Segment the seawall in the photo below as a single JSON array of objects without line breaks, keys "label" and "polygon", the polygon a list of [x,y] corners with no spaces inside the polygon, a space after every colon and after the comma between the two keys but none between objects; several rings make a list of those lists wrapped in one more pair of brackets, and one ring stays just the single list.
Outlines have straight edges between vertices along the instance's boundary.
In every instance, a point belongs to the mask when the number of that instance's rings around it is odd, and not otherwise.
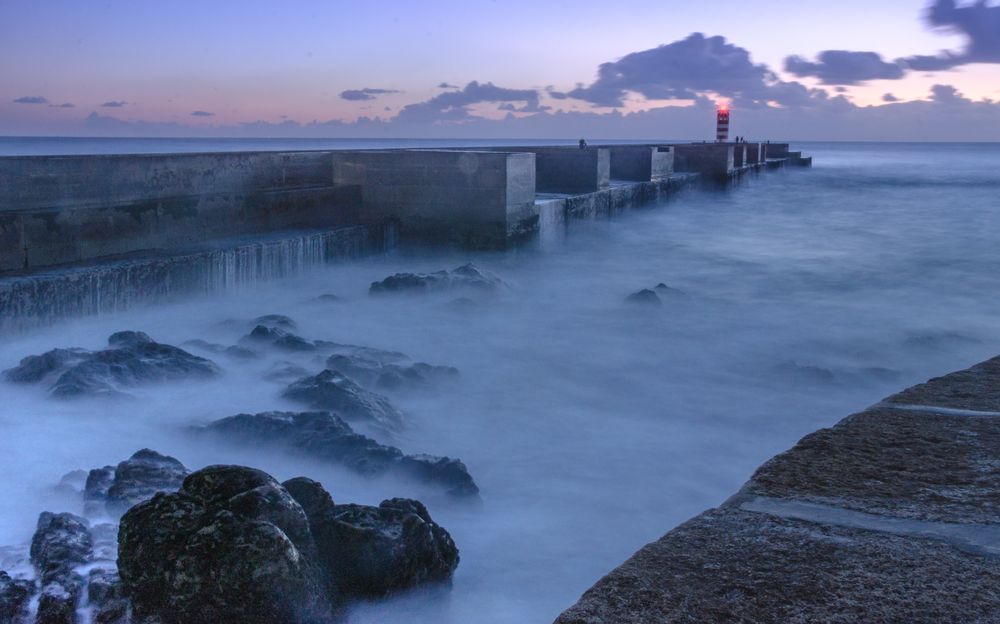
[{"label": "seawall", "polygon": [[742,489],[725,503],[686,522],[645,547],[599,581],[555,621],[559,624],[678,622],[997,622],[1000,606],[1000,357],[902,391],[830,428],[817,431],[760,467]]}]

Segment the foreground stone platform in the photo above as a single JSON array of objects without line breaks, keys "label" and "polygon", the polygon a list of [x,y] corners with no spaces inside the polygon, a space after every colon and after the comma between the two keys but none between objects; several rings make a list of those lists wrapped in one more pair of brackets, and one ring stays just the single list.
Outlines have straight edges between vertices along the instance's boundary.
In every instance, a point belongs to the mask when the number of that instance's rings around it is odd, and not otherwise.
[{"label": "foreground stone platform", "polygon": [[906,390],[831,427],[806,436],[795,447],[765,463],[735,497],[685,523],[645,547],[586,592],[578,603],[556,619],[558,624],[678,622],[963,622],[1000,622],[1000,357]]}]

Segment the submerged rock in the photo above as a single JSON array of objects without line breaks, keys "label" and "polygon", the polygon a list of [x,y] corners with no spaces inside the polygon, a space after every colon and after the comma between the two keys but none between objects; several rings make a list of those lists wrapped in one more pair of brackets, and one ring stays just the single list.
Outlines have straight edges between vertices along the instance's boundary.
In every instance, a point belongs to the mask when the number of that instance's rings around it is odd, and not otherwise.
[{"label": "submerged rock", "polygon": [[663,304],[659,296],[655,291],[648,289],[644,289],[631,294],[625,299],[626,303],[644,305],[653,305],[658,306]]},{"label": "submerged rock", "polygon": [[444,270],[431,273],[398,273],[381,280],[372,283],[369,290],[370,294],[383,294],[407,292],[412,293],[420,293],[434,291],[465,289],[472,289],[484,291],[498,291],[506,286],[502,279],[487,271],[483,271],[470,263],[449,271]]},{"label": "submerged rock", "polygon": [[330,610],[308,521],[301,507],[274,478],[259,470],[236,466],[212,466],[188,475],[178,493],[159,495],[130,509],[122,519],[119,537],[119,573],[125,594],[130,597],[136,619],[150,617],[167,624],[269,623],[302,623],[328,620]]},{"label": "submerged rock", "polygon": [[49,391],[53,397],[70,398],[82,396],[114,396],[124,394],[121,389],[148,383],[191,378],[209,378],[221,372],[214,363],[173,346],[155,342],[146,333],[131,331],[117,332],[108,338],[108,349],[92,352],[81,349],[56,349],[39,356],[25,357],[18,366],[3,372],[6,380],[22,382],[39,382],[59,374]]},{"label": "submerged rock", "polygon": [[93,545],[86,520],[72,514],[43,512],[39,517],[36,531],[31,541],[30,560],[36,570],[41,586],[41,593],[38,604],[37,624],[73,624],[77,605],[85,583],[77,568],[91,561]]},{"label": "submerged rock", "polygon": [[332,621],[334,610],[353,598],[383,595],[422,583],[448,581],[458,562],[458,551],[447,531],[435,524],[419,502],[400,499],[384,501],[380,507],[337,505],[319,483],[301,477],[280,484],[264,472],[239,466],[213,466],[190,474],[176,494],[160,494],[128,511],[123,518],[119,538],[119,573],[124,594],[131,599],[135,619],[148,618],[163,624],[308,623]]},{"label": "submerged rock", "polygon": [[350,379],[336,371],[325,370],[317,375],[301,379],[291,384],[283,393],[284,397],[304,404],[313,409],[335,412],[345,419],[368,423],[389,430],[399,429],[403,422],[403,416],[385,397],[366,390]]},{"label": "submerged rock", "polygon": [[305,352],[318,350],[323,345],[322,341],[310,341],[279,327],[270,327],[263,325],[258,325],[241,341],[245,344],[254,344],[265,345],[288,351],[294,351]]},{"label": "submerged rock", "polygon": [[227,346],[198,339],[185,341],[183,345],[209,352],[227,356],[233,359],[240,360],[246,360],[255,359],[259,357],[258,353],[248,348],[237,345]]},{"label": "submerged rock", "polygon": [[14,624],[26,621],[29,613],[28,609],[30,600],[36,589],[34,581],[23,579],[15,579],[5,572],[0,570],[0,624]]},{"label": "submerged rock", "polygon": [[319,483],[302,477],[286,481],[283,485],[302,506],[309,519],[319,556],[334,591],[344,599],[380,597],[425,583],[439,583],[449,581],[459,562],[459,552],[448,532],[434,522],[422,503],[414,500],[397,498],[383,501],[378,507],[350,504],[336,505]]},{"label": "submerged rock", "polygon": [[459,376],[458,370],[454,367],[433,365],[422,362],[407,364],[386,363],[363,356],[355,356],[336,353],[325,360],[327,368],[343,374],[362,385],[387,390],[392,390],[404,388],[425,387],[439,382],[453,380]]},{"label": "submerged rock", "polygon": [[103,505],[109,514],[116,516],[121,514],[134,505],[151,498],[159,491],[169,492],[176,491],[189,473],[186,467],[173,457],[166,456],[149,449],[142,449],[113,468],[109,466],[93,470],[89,473],[84,492],[87,513],[94,513],[97,506]]},{"label": "submerged rock", "polygon": [[479,490],[463,462],[457,459],[427,455],[407,455],[397,448],[381,444],[370,438],[357,433],[341,418],[327,412],[268,412],[256,414],[241,414],[216,421],[198,430],[229,441],[267,447],[276,447],[340,465],[366,476],[377,476],[395,474],[442,487],[450,497],[478,499]]}]

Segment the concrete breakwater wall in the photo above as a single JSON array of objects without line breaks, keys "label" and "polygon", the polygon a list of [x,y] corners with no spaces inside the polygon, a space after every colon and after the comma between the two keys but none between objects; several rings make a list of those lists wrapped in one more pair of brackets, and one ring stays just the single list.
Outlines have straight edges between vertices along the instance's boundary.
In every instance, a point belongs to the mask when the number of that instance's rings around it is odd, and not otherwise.
[{"label": "concrete breakwater wall", "polygon": [[806,436],[796,446],[761,466],[740,492],[720,506],[695,517],[644,548],[598,582],[556,620],[558,624],[677,622],[1000,622],[1000,412],[1000,357],[905,390],[831,427]]},{"label": "concrete breakwater wall", "polygon": [[[267,249],[281,243],[294,249],[306,231],[344,247],[317,255],[321,263],[359,250],[378,252],[398,241],[472,248],[502,248],[553,229],[564,228],[572,219],[611,215],[630,207],[663,200],[678,190],[700,182],[723,184],[750,171],[789,164],[809,164],[807,159],[791,160],[785,144],[755,145],[761,160],[750,164],[748,144],[628,145],[577,147],[540,146],[421,150],[417,149],[98,156],[0,157],[0,316],[8,327],[28,315],[41,317],[102,311],[114,297],[102,293],[113,284],[134,289],[116,296],[118,301],[132,301],[142,290],[132,278],[145,261],[162,289],[176,294],[199,290],[201,281],[214,284],[218,280],[193,277],[197,266],[206,272],[210,263],[192,260],[245,249],[256,240]],[[159,272],[176,255],[189,273],[184,279]],[[89,271],[102,278],[98,281],[77,278]],[[781,158],[766,159],[767,149],[783,154]],[[316,254],[308,253],[302,266],[308,265]],[[354,238],[369,241],[359,247]]]}]

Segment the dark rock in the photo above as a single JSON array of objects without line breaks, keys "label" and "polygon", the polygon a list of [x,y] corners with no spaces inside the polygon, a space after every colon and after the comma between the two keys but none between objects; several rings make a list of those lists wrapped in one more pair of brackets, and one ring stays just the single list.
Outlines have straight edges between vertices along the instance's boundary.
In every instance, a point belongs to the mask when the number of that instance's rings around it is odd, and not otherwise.
[{"label": "dark rock", "polygon": [[76,496],[82,494],[88,474],[85,470],[75,470],[63,475],[55,488],[56,491],[64,494]]},{"label": "dark rock", "polygon": [[42,587],[36,622],[40,624],[73,624],[75,611],[84,586],[84,580],[75,569],[91,561],[92,543],[86,520],[72,514],[43,512],[39,517],[37,528],[31,542],[30,559],[36,570]]},{"label": "dark rock", "polygon": [[240,360],[246,360],[259,358],[259,354],[251,349],[237,345],[227,346],[198,339],[185,341],[184,346],[188,346],[213,353],[224,355],[233,359]]},{"label": "dark rock", "polygon": [[506,286],[504,282],[494,274],[479,269],[470,263],[459,267],[451,271],[439,271],[431,273],[398,273],[371,284],[369,292],[375,294],[402,293],[400,292],[419,293],[434,291],[465,289],[471,289],[483,291],[496,291]]},{"label": "dark rock", "polygon": [[112,569],[95,568],[89,572],[87,592],[88,602],[93,611],[92,621],[98,624],[127,624],[128,620],[129,601],[125,596],[118,573]]},{"label": "dark rock", "polygon": [[307,340],[278,327],[269,327],[262,325],[257,325],[248,336],[244,337],[243,342],[248,343],[264,344],[276,348],[288,351],[306,352],[318,350],[319,346],[316,342]]},{"label": "dark rock", "polygon": [[458,550],[448,532],[433,521],[424,506],[418,501],[406,499],[385,500],[377,507],[350,504],[330,506],[316,505],[310,518],[320,557],[327,569],[332,571],[332,579],[340,595],[346,598],[376,598],[426,583],[439,583],[449,581],[459,562]]},{"label": "dark rock", "polygon": [[83,349],[75,348],[66,349],[58,348],[36,356],[28,356],[22,359],[18,366],[4,371],[4,378],[8,381],[20,383],[36,383],[41,381],[51,374],[64,369],[82,361],[88,357],[91,352]]},{"label": "dark rock", "polygon": [[371,424],[390,430],[395,430],[401,427],[403,420],[402,414],[383,396],[368,391],[338,372],[329,370],[325,370],[317,375],[301,379],[288,386],[282,396],[304,404],[313,409],[334,411],[347,420],[354,420]]},{"label": "dark rock", "polygon": [[405,365],[386,363],[368,358],[336,353],[326,360],[327,368],[338,372],[365,386],[389,390],[405,388],[424,387],[441,381],[457,379],[459,372],[454,367],[433,365],[421,362]]},{"label": "dark rock", "polygon": [[642,305],[653,305],[658,306],[663,304],[659,296],[655,291],[648,289],[644,289],[631,294],[625,299],[626,303]]},{"label": "dark rock", "polygon": [[687,294],[683,291],[675,288],[670,287],[663,283],[659,283],[653,289],[658,295],[663,296],[682,296]]},{"label": "dark rock", "polygon": [[89,471],[84,488],[84,513],[89,516],[98,515],[103,512],[107,498],[107,493],[114,481],[114,477],[115,467],[110,465],[100,468],[96,468]]},{"label": "dark rock", "polygon": [[162,455],[150,449],[143,449],[133,454],[129,459],[119,463],[115,469],[113,481],[107,491],[107,508],[113,513],[122,513],[137,503],[150,499],[158,492],[172,492],[178,489],[189,472],[186,467],[173,457]]},{"label": "dark rock", "polygon": [[478,498],[479,490],[464,464],[458,459],[425,455],[406,455],[397,448],[381,444],[370,438],[354,432],[344,420],[327,412],[269,412],[257,414],[241,414],[216,421],[200,430],[218,436],[224,440],[260,446],[277,447],[344,466],[365,476],[379,476],[385,474],[397,474],[442,487],[448,495],[458,498]]},{"label": "dark rock", "polygon": [[284,315],[274,314],[268,314],[256,318],[252,321],[255,326],[262,326],[270,328],[279,328],[292,331],[297,329],[297,323],[289,317]]},{"label": "dark rock", "polygon": [[316,549],[305,512],[286,490],[265,472],[237,466],[213,466],[188,475],[178,493],[159,495],[130,509],[122,519],[119,537],[119,571],[124,592],[131,599],[136,620],[152,616],[164,624],[289,623],[327,621],[330,613],[322,575],[316,564]]},{"label": "dark rock", "polygon": [[36,590],[35,584],[32,580],[14,579],[5,572],[0,570],[0,624],[17,624],[27,619],[30,599]]},{"label": "dark rock", "polygon": [[60,374],[50,389],[52,396],[63,398],[82,396],[114,396],[124,394],[119,388],[137,386],[144,383],[191,378],[211,377],[219,373],[218,367],[209,360],[195,356],[179,348],[154,342],[145,332],[123,331],[109,337],[109,348],[92,353],[81,349],[57,349],[42,355],[25,358],[18,367],[4,372],[8,380],[26,382],[40,382],[51,375]]}]

